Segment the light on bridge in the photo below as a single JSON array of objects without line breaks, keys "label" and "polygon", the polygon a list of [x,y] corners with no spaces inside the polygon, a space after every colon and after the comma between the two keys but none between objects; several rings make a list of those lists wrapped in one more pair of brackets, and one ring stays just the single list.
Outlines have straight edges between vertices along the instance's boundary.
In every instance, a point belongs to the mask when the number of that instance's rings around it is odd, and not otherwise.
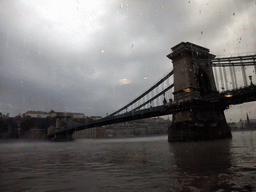
[{"label": "light on bridge", "polygon": [[188,88],[183,89],[184,92],[188,93],[192,91],[193,89],[188,87]]},{"label": "light on bridge", "polygon": [[227,94],[226,92],[224,96],[228,98],[232,97],[234,95],[230,92],[227,92]]}]

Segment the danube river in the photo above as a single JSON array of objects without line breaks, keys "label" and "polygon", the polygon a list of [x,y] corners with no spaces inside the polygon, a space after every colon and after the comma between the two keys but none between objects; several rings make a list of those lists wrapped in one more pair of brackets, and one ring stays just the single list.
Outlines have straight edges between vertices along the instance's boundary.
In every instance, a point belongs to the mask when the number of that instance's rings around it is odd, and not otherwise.
[{"label": "danube river", "polygon": [[233,140],[227,140],[213,141],[178,143],[167,143],[167,136],[120,139],[81,139],[70,142],[61,142],[57,143],[51,142],[5,142],[0,144],[0,187],[1,191],[8,191],[12,192],[19,191],[42,191],[46,192],[61,191],[178,191],[256,191],[256,132],[233,132]]}]

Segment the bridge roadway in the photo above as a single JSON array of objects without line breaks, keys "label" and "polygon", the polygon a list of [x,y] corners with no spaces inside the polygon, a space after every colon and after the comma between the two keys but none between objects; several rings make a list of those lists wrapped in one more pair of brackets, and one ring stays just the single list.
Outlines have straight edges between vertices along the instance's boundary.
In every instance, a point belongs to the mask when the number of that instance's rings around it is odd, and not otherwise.
[{"label": "bridge roadway", "polygon": [[175,112],[186,110],[193,108],[204,107],[208,108],[209,106],[218,108],[227,109],[231,105],[241,104],[247,102],[256,101],[256,86],[252,84],[250,86],[242,88],[229,91],[221,92],[217,92],[209,94],[203,97],[199,100],[193,98],[192,92],[189,98],[183,99],[155,107],[133,111],[118,115],[112,116],[108,116],[104,118],[87,123],[71,127],[63,128],[55,132],[50,133],[47,137],[50,138],[54,137],[55,134],[60,134],[66,132],[72,133],[75,131],[106,125],[134,120],[147,118],[166,115],[172,114]]}]

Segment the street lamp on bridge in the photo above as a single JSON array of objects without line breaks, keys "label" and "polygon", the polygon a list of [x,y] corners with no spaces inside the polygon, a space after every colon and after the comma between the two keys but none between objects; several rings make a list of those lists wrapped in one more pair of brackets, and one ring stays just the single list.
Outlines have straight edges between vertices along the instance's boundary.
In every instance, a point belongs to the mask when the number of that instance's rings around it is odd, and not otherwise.
[{"label": "street lamp on bridge", "polygon": [[250,75],[249,77],[250,81],[250,85],[253,85],[252,80],[252,76]]},{"label": "street lamp on bridge", "polygon": [[187,93],[192,92],[193,89],[189,87],[185,88],[182,90]]},{"label": "street lamp on bridge", "polygon": [[230,92],[227,92],[227,94],[226,92],[224,96],[228,98],[232,97],[234,95]]}]

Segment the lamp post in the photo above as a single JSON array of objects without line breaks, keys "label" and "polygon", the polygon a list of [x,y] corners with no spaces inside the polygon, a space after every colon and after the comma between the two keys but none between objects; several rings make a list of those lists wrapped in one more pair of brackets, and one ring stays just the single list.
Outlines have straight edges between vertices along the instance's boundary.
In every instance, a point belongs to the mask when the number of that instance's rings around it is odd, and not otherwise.
[{"label": "lamp post", "polygon": [[252,76],[250,75],[249,77],[250,81],[250,85],[253,85],[252,80]]}]

